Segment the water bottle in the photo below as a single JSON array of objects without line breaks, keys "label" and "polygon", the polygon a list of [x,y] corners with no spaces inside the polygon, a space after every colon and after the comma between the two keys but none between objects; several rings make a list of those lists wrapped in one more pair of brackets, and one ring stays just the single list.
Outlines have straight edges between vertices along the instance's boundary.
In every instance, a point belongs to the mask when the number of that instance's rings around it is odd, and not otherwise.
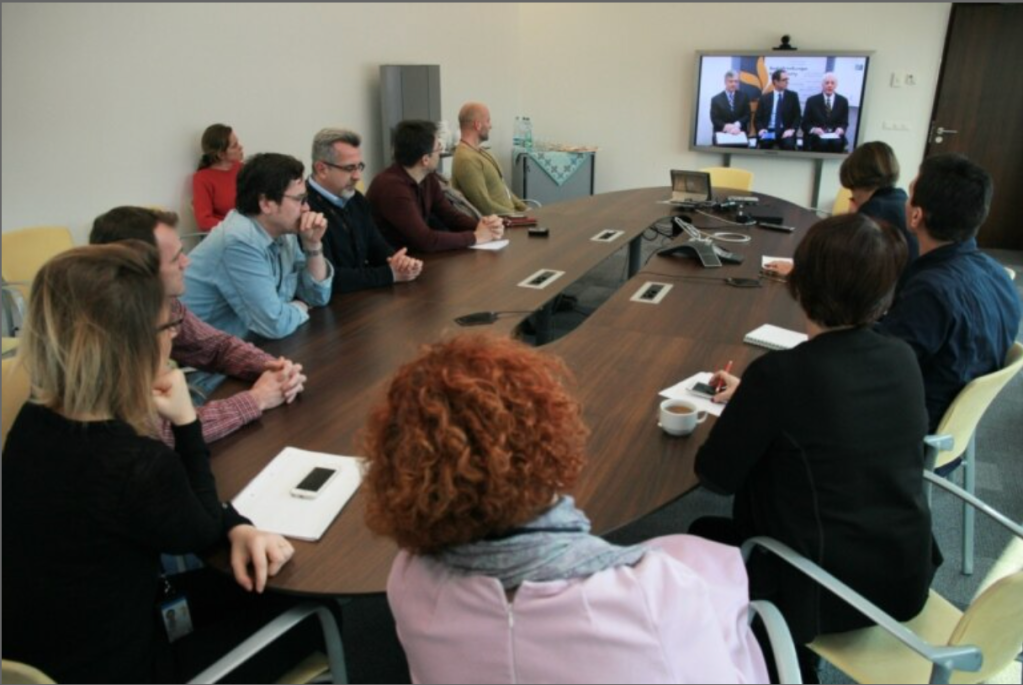
[{"label": "water bottle", "polygon": [[517,116],[515,120],[513,131],[513,147],[523,147],[523,125],[522,118]]},{"label": "water bottle", "polygon": [[524,131],[523,134],[523,146],[527,149],[533,149],[533,134],[531,121],[529,117],[524,117],[523,122]]}]

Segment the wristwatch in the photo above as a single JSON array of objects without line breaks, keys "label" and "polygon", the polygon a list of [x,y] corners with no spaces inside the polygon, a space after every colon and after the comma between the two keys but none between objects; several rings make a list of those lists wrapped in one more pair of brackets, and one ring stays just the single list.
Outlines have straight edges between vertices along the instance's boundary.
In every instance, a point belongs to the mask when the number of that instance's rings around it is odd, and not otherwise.
[{"label": "wristwatch", "polygon": [[314,257],[323,255],[323,250],[322,246],[312,250],[305,250],[304,252],[307,257]]}]

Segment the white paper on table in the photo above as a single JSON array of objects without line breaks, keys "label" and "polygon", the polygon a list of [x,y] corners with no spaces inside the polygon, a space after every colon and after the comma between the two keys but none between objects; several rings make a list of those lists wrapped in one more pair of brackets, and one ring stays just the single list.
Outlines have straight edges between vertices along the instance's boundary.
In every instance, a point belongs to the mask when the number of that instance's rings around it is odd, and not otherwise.
[{"label": "white paper on table", "polygon": [[776,262],[780,262],[785,263],[791,265],[794,263],[792,258],[779,257],[775,257],[764,255],[762,258],[762,268],[766,268],[769,263]]},{"label": "white paper on table", "polygon": [[709,383],[715,374],[708,372],[701,372],[671,387],[661,391],[660,395],[668,399],[679,399],[689,401],[699,410],[706,411],[713,416],[720,416],[726,405],[713,402],[709,399],[693,394],[690,390],[697,382]]},{"label": "white paper on table", "polygon": [[[358,488],[363,478],[359,458],[311,452],[290,447],[285,449],[277,456],[234,498],[233,503],[238,512],[250,519],[257,528],[300,540],[318,541]],[[290,491],[315,467],[335,468],[340,471],[314,499],[307,499],[293,496]]]},{"label": "white paper on table", "polygon": [[507,239],[503,239],[501,240],[493,241],[486,243],[469,246],[472,248],[471,249],[495,251],[504,249],[511,242]]}]

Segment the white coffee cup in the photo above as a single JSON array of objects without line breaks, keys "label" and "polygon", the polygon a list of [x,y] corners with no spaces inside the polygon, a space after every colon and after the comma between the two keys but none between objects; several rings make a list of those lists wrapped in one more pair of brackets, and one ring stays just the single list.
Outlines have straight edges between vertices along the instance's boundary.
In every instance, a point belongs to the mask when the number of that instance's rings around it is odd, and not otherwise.
[{"label": "white coffee cup", "polygon": [[668,399],[661,402],[660,407],[660,427],[667,433],[674,436],[684,436],[693,433],[697,426],[705,421],[708,415],[706,411],[700,410],[692,403],[684,400],[676,399]]}]

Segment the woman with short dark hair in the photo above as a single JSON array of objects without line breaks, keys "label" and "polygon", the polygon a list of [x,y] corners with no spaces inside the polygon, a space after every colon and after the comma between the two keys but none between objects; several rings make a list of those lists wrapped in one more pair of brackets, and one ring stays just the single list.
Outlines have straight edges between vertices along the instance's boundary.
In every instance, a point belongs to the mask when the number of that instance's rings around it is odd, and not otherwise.
[{"label": "woman with short dark hair", "polygon": [[197,225],[200,231],[208,232],[221,222],[235,206],[237,177],[244,157],[244,150],[236,134],[231,127],[223,124],[213,124],[205,130],[201,142],[203,152],[196,172],[193,176],[193,208]]},{"label": "woman with short dark hair", "polygon": [[[924,458],[923,439],[928,431],[922,379],[913,351],[903,342],[873,332],[872,324],[886,311],[905,260],[906,247],[896,228],[878,224],[860,213],[829,218],[814,225],[796,250],[789,289],[806,314],[809,340],[790,350],[769,353],[750,364],[742,380],[721,372],[727,389],[715,399],[729,403],[696,457],[696,470],[703,485],[713,492],[735,496],[732,519],[703,518],[695,522],[689,532],[735,545],[760,534],[780,540],[847,583],[899,620],[909,620],[923,608],[933,574],[942,559],[931,536],[931,518],[923,487]],[[751,597],[771,599],[783,611],[798,645],[808,643],[818,634],[850,630],[870,624],[868,619],[773,556],[755,556],[750,566]]]},{"label": "woman with short dark hair", "polygon": [[366,521],[371,530],[394,539],[401,548],[388,581],[388,597],[415,682],[615,682],[620,683],[767,682],[762,655],[749,628],[745,572],[736,549],[688,536],[669,536],[632,547],[618,547],[590,534],[590,522],[569,495],[583,468],[586,431],[579,406],[562,384],[568,370],[556,359],[511,340],[471,335],[436,344],[396,373],[383,404],[372,413],[366,440],[368,468],[363,487],[368,498]]},{"label": "woman with short dark hair", "polygon": [[908,251],[907,265],[917,258],[919,250],[916,238],[908,231],[906,223],[906,204],[908,197],[906,191],[896,187],[900,173],[900,166],[892,148],[882,141],[871,141],[856,147],[840,166],[840,184],[851,191],[850,210],[870,217],[876,221],[889,223],[899,229],[907,243]]}]

